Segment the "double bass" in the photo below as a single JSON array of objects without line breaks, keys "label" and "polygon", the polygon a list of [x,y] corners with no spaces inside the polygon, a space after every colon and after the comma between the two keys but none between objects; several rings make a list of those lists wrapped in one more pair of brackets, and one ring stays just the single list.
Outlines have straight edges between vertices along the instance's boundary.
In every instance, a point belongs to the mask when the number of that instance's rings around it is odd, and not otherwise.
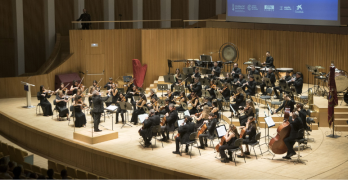
[{"label": "double bass", "polygon": [[270,140],[269,145],[268,145],[271,151],[276,154],[282,154],[286,153],[288,149],[284,142],[284,139],[289,136],[291,128],[289,121],[288,122],[290,115],[290,108],[285,108],[284,115],[284,120],[282,124],[277,128],[277,135],[273,138]]}]

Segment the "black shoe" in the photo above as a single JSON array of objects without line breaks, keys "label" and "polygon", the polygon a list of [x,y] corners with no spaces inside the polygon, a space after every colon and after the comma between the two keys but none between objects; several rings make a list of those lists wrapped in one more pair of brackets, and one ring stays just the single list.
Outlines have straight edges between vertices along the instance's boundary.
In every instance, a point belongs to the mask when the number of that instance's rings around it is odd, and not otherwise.
[{"label": "black shoe", "polygon": [[236,156],[239,158],[245,158],[245,156],[239,155]]},{"label": "black shoe", "polygon": [[220,161],[223,163],[229,163],[229,160],[225,158]]},{"label": "black shoe", "polygon": [[232,156],[231,156],[227,159],[230,161],[232,161]]},{"label": "black shoe", "polygon": [[208,144],[206,142],[205,147],[208,147]]},{"label": "black shoe", "polygon": [[118,124],[118,121],[116,121],[115,124]]},{"label": "black shoe", "polygon": [[296,152],[292,152],[294,153],[291,153],[287,156],[290,157],[296,155]]},{"label": "black shoe", "polygon": [[188,153],[188,148],[186,148],[185,151],[185,153]]},{"label": "black shoe", "polygon": [[281,158],[285,159],[291,159],[291,158],[287,156],[285,156]]},{"label": "black shoe", "polygon": [[97,129],[99,130],[94,130],[94,132],[101,132],[103,130],[101,130]]},{"label": "black shoe", "polygon": [[277,96],[273,99],[281,99],[279,98],[281,97]]},{"label": "black shoe", "polygon": [[250,155],[250,152],[244,152],[244,155]]},{"label": "black shoe", "polygon": [[204,146],[200,146],[197,148],[202,149],[204,150],[206,148]]},{"label": "black shoe", "polygon": [[232,115],[228,117],[228,118],[232,118]]},{"label": "black shoe", "polygon": [[159,140],[161,141],[167,141],[167,138],[163,138],[161,139]]},{"label": "black shoe", "polygon": [[171,152],[174,154],[180,154],[180,152],[176,151]]}]

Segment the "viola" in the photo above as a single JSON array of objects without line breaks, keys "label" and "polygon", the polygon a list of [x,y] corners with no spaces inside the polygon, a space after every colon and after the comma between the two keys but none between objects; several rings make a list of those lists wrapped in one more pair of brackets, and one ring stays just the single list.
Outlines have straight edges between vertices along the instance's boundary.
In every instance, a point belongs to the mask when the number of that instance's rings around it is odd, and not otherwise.
[{"label": "viola", "polygon": [[289,121],[290,112],[290,108],[285,108],[284,116],[284,120],[282,124],[277,128],[277,135],[273,138],[270,141],[268,146],[272,151],[273,153],[278,154],[283,154],[287,152],[287,147],[284,142],[284,139],[288,137],[290,134],[291,127]]}]

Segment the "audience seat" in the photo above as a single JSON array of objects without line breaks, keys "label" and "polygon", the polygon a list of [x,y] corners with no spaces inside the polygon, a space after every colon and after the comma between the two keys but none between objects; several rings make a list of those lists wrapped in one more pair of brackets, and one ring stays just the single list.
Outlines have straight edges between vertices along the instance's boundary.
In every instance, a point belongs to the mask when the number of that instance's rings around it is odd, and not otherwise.
[{"label": "audience seat", "polygon": [[63,165],[59,163],[57,163],[57,172],[61,173],[60,172],[65,169],[66,171],[66,166]]},{"label": "audience seat", "polygon": [[21,164],[23,164],[23,168],[28,170],[32,170],[32,165],[28,163],[24,162]]},{"label": "audience seat", "polygon": [[57,164],[55,162],[48,160],[48,169],[53,169],[54,172],[58,172],[57,168]]},{"label": "audience seat", "polygon": [[61,177],[60,173],[56,172],[54,172],[54,177],[53,175],[54,179],[61,179]]},{"label": "audience seat", "polygon": [[41,174],[45,176],[47,176],[47,173],[48,169],[42,168],[41,169]]},{"label": "audience seat", "polygon": [[84,171],[78,170],[77,171],[77,178],[80,179],[88,179],[88,173]]},{"label": "audience seat", "polygon": [[88,179],[98,179],[98,176],[94,174],[90,173],[88,173]]},{"label": "audience seat", "polygon": [[76,169],[72,168],[68,166],[67,168],[67,172],[69,176],[73,178],[77,178],[77,173]]},{"label": "audience seat", "polygon": [[31,170],[35,173],[40,174],[44,174],[41,172],[41,168],[38,166],[34,165],[30,166],[33,168]]}]

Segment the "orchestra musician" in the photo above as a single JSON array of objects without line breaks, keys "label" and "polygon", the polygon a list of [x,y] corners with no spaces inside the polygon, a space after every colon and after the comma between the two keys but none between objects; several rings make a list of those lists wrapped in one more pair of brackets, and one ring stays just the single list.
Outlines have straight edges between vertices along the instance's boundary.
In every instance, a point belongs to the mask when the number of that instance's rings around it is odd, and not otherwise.
[{"label": "orchestra musician", "polygon": [[225,150],[228,149],[234,149],[239,147],[234,146],[234,143],[240,136],[238,132],[236,126],[231,123],[227,132],[225,136],[226,142],[227,143],[219,147],[219,151],[221,159],[221,162],[225,163],[229,163],[227,162],[232,161],[232,153],[229,151],[228,150],[229,157],[228,159],[226,153],[225,155]]},{"label": "orchestra musician", "polygon": [[207,125],[207,129],[204,133],[199,135],[200,146],[197,148],[204,149],[205,149],[205,145],[206,147],[208,146],[207,143],[207,137],[213,137],[214,135],[217,122],[217,120],[214,116],[214,113],[209,113],[209,119],[208,117],[209,121],[205,120],[204,123],[208,123]]},{"label": "orchestra musician", "polygon": [[[182,79],[180,78],[177,79],[177,83],[175,84],[175,86],[183,86]],[[173,92],[173,96],[178,96],[180,93],[179,91],[175,91],[175,92]],[[174,91],[172,90],[172,91]]]},{"label": "orchestra musician", "polygon": [[111,89],[110,88],[109,93],[112,97],[112,101],[110,102],[105,102],[105,103],[107,107],[111,105],[112,104],[116,104],[117,101],[119,97],[118,89],[117,88],[117,84],[112,84]]},{"label": "orchestra musician", "polygon": [[40,104],[43,112],[43,116],[52,116],[53,114],[52,110],[52,106],[50,102],[47,99],[51,97],[51,93],[53,93],[49,90],[46,90],[44,86],[42,84],[40,87],[40,92],[37,93],[37,97],[39,101],[40,99]]},{"label": "orchestra musician", "polygon": [[[165,106],[160,108],[160,109],[158,109],[161,111],[158,111],[158,113],[163,115],[167,113],[169,113],[169,99],[167,99],[169,98],[165,99]],[[162,109],[164,110],[160,110],[161,109]]]},{"label": "orchestra musician", "polygon": [[217,63],[215,60],[214,65],[212,69],[212,72],[213,76],[218,78],[219,76],[220,78],[221,69],[222,68],[218,67],[218,61]]},{"label": "orchestra musician", "polygon": [[249,66],[251,67],[251,70],[249,71],[249,75],[260,75],[260,72],[256,69],[254,65]]},{"label": "orchestra musician", "polygon": [[114,84],[113,79],[111,76],[109,79],[109,83],[108,81],[104,86],[104,88],[107,88],[105,89],[110,90],[112,88],[112,84]]},{"label": "orchestra musician", "polygon": [[143,126],[140,132],[141,137],[142,136],[145,143],[145,147],[147,147],[151,145],[152,133],[152,128],[160,123],[160,117],[157,115],[155,115],[155,112],[152,108],[149,112],[149,117],[145,118]]},{"label": "orchestra musician", "polygon": [[238,87],[236,91],[238,92],[232,97],[231,102],[235,102],[235,104],[231,104],[232,108],[236,111],[237,114],[234,114],[232,109],[230,107],[231,115],[229,118],[231,118],[233,116],[238,116],[239,114],[238,110],[243,106],[245,106],[246,102],[245,99],[246,101],[246,96],[244,91],[243,91],[241,87]]},{"label": "orchestra musician", "polygon": [[241,146],[241,155],[236,156],[243,159],[245,155],[250,155],[248,144],[254,143],[256,142],[255,138],[256,134],[256,124],[254,120],[255,120],[253,116],[249,116],[251,117],[248,117],[248,120],[245,126],[241,126],[240,129],[241,129],[245,128],[245,132],[243,138],[243,143],[245,146],[246,151],[244,152],[243,153],[243,149]]},{"label": "orchestra musician", "polygon": [[72,95],[73,93],[73,95],[76,94],[78,89],[80,89],[82,93],[84,90],[84,86],[81,86],[80,84],[80,87],[78,82],[79,81],[75,80],[74,79],[73,84],[70,89],[70,91],[73,91]]},{"label": "orchestra musician", "polygon": [[239,78],[235,79],[234,82],[235,80],[234,85],[236,85],[238,87],[242,87],[245,82],[246,84],[246,80],[244,78],[243,74],[239,74]]},{"label": "orchestra musician", "polygon": [[104,103],[109,97],[109,95],[106,95],[108,96],[102,98],[101,95],[101,93],[95,90],[94,90],[92,98],[93,104],[92,114],[94,121],[94,132],[99,132],[103,131],[99,129],[100,118],[102,113],[104,112]]},{"label": "orchestra musician", "polygon": [[82,101],[82,97],[80,95],[76,95],[75,100],[73,106],[74,110],[73,114],[75,115],[75,127],[86,127],[86,125],[87,121],[84,113],[83,112],[84,108],[85,110],[85,106]]},{"label": "orchestra musician", "polygon": [[166,113],[165,116],[166,118],[165,125],[161,127],[162,135],[163,139],[162,137],[161,141],[168,141],[169,139],[169,133],[170,131],[174,131],[175,127],[175,123],[177,119],[178,121],[178,114],[174,107],[174,104],[169,104],[169,113]]},{"label": "orchestra musician", "polygon": [[[192,124],[192,118],[189,116],[185,115],[184,118],[184,123],[181,125],[180,126],[178,130],[178,134],[180,134],[180,136],[175,138],[176,146],[176,151],[173,151],[173,154],[180,154],[179,150],[180,146],[179,143],[184,144],[185,144],[190,141],[190,134],[194,132],[195,131],[194,124],[193,122]],[[188,147],[186,144],[185,152],[188,153]]]},{"label": "orchestra musician", "polygon": [[125,98],[124,94],[121,93],[118,97],[117,101],[116,99],[116,104],[118,107],[116,113],[116,120],[115,124],[118,124],[119,118],[119,114],[121,113],[122,124],[123,122],[124,124],[124,113],[127,113],[127,110],[126,109],[122,110],[120,107],[120,104],[118,103],[122,102],[126,102],[126,98]]},{"label": "orchestra musician", "polygon": [[198,111],[197,106],[199,105],[199,101],[198,97],[195,92],[191,92],[191,100],[189,100],[188,104],[191,104],[192,105],[192,109],[189,110],[189,113],[192,114],[198,113]]},{"label": "orchestra musician", "polygon": [[60,121],[61,117],[67,117],[67,120],[70,121],[69,116],[69,111],[67,107],[66,108],[67,103],[69,100],[64,98],[63,96],[64,96],[63,92],[60,90],[58,93],[58,98],[56,98],[54,102],[56,106],[56,108],[59,113],[59,117],[58,121],[59,119]]},{"label": "orchestra musician", "polygon": [[93,87],[95,87],[95,88],[99,93],[100,91],[100,86],[99,86],[97,81],[95,80],[93,80]]},{"label": "orchestra musician", "polygon": [[224,82],[223,85],[222,89],[218,91],[222,94],[222,95],[225,100],[228,101],[229,101],[230,97],[230,91],[227,85],[227,82]]},{"label": "orchestra musician", "polygon": [[153,98],[157,99],[157,94],[156,94],[154,89],[150,89],[150,99],[154,99]]},{"label": "orchestra musician", "polygon": [[[273,88],[275,86],[274,82],[275,84],[276,79],[274,74],[272,68],[269,68],[267,73],[265,77],[270,79],[270,81]],[[263,82],[260,86],[262,94],[262,95],[266,95],[264,88],[266,87],[267,88],[265,83],[263,80]]]},{"label": "orchestra musician", "polygon": [[138,115],[146,113],[145,112],[143,108],[144,105],[146,105],[147,99],[145,95],[141,95],[141,98],[136,104],[137,109],[136,110],[134,109],[131,120],[132,123],[133,121],[134,125],[137,125],[138,121]]},{"label": "orchestra musician", "polygon": [[175,75],[174,76],[176,80],[176,82],[174,82],[171,86],[171,91],[173,91],[173,88],[177,85],[181,83],[182,82],[178,82],[178,79],[182,77],[181,73],[179,68],[178,67],[175,71]]},{"label": "orchestra musician", "polygon": [[133,109],[136,109],[136,103],[133,98],[133,96],[137,96],[139,95],[139,91],[137,91],[137,88],[134,84],[133,86],[129,86],[133,88],[132,89],[128,91],[128,90],[127,88],[127,93],[125,97],[126,97],[126,102],[128,102],[128,98],[132,99],[131,100],[131,103],[133,107]]},{"label": "orchestra musician", "polygon": [[243,112],[244,110],[244,115],[240,116],[239,118],[240,126],[246,126],[246,122],[248,121],[248,117],[252,116],[253,118],[256,111],[256,110],[253,102],[249,99],[247,100],[246,101],[246,107],[245,105]]},{"label": "orchestra musician", "polygon": [[232,83],[234,81],[233,77],[231,77],[229,72],[226,72],[226,74],[225,78],[221,77],[220,79],[222,80],[219,80],[223,83]]},{"label": "orchestra musician", "polygon": [[291,79],[291,82],[293,82],[293,84],[295,87],[297,94],[301,94],[302,93],[303,83],[302,73],[301,72],[297,72],[296,75],[296,79]]},{"label": "orchestra musician", "polygon": [[216,99],[214,99],[212,103],[212,108],[211,112],[215,114],[213,115],[218,118],[219,118],[219,111],[220,107],[219,107]]},{"label": "orchestra musician", "polygon": [[241,70],[238,66],[238,63],[234,63],[234,68],[232,70],[231,74],[233,78],[234,79],[238,79],[240,74],[241,74]]},{"label": "orchestra musician", "polygon": [[185,104],[187,104],[187,99],[185,95],[185,92],[183,91],[179,94],[181,95],[177,98],[178,100],[179,101],[174,102],[180,106],[175,109],[178,111],[185,111],[185,110],[182,106],[183,102]]},{"label": "orchestra musician", "polygon": [[197,106],[198,112],[201,112],[202,111],[201,107],[204,107],[206,104],[208,107],[212,107],[212,103],[210,98],[208,97],[204,97],[204,102],[201,104]]},{"label": "orchestra musician", "polygon": [[[164,95],[165,97],[166,95],[168,100],[169,98],[169,103],[175,103],[174,98],[174,96],[170,90],[167,90],[167,94]],[[161,96],[163,97],[163,95]]]},{"label": "orchestra musician", "polygon": [[56,100],[59,96],[59,91],[62,91],[63,94],[66,94],[67,90],[68,91],[66,87],[65,89],[65,86],[63,82],[62,82],[59,88],[55,91],[56,96]]},{"label": "orchestra musician", "polygon": [[[191,83],[194,83],[195,78],[200,78],[201,76],[201,74],[199,72],[199,67],[195,67],[197,68],[194,68],[194,74],[189,76],[191,77],[191,80],[192,78]],[[186,79],[185,83],[185,87],[190,87],[188,86],[187,85],[188,79],[187,81]]]},{"label": "orchestra musician", "polygon": [[[279,81],[283,81],[288,82],[291,80],[290,71],[286,71],[286,76],[282,77],[281,78]],[[280,88],[282,87],[278,86],[273,88],[276,98],[274,99],[280,99],[277,91],[278,89],[281,94],[284,90]],[[302,91],[302,88],[301,89]]]},{"label": "orchestra musician", "polygon": [[215,79],[210,79],[209,83],[210,81],[210,86],[208,87],[207,85],[206,90],[209,92],[211,99],[216,99],[215,90],[216,90],[216,86],[214,80]]},{"label": "orchestra musician", "polygon": [[307,111],[302,107],[305,106],[301,103],[298,103],[296,106],[296,110],[299,114],[299,116],[301,119],[303,127],[305,130],[309,130],[310,128],[307,124],[306,118],[307,116]]},{"label": "orchestra musician", "polygon": [[200,78],[196,77],[193,84],[190,84],[189,89],[190,92],[195,92],[195,94],[199,97],[203,96],[202,95],[202,86],[200,82],[199,83],[199,79]]},{"label": "orchestra musician", "polygon": [[[129,82],[123,86],[127,87],[127,91],[126,92],[128,95],[128,92],[132,91],[134,88],[132,87],[136,86],[134,84],[134,78],[131,78]],[[127,100],[128,102],[128,99]]]},{"label": "orchestra musician", "polygon": [[297,137],[298,133],[299,130],[303,128],[302,122],[300,118],[299,119],[299,114],[297,111],[293,113],[290,113],[290,116],[293,116],[289,118],[290,128],[291,126],[290,134],[288,137],[284,138],[284,142],[287,147],[288,151],[287,150],[287,155],[282,158],[286,159],[291,159],[291,156],[296,155],[296,153],[293,148],[293,147],[295,143],[296,138],[298,138],[300,137]]},{"label": "orchestra musician", "polygon": [[288,107],[290,108],[290,112],[293,112],[295,103],[295,101],[290,98],[292,97],[288,94],[284,94],[284,100],[281,106],[279,106],[277,110],[274,112],[276,113],[284,108],[284,109]]},{"label": "orchestra musician", "polygon": [[272,56],[271,56],[269,51],[267,51],[266,54],[266,61],[263,63],[261,64],[264,65],[268,68],[274,68],[273,62],[274,60]]},{"label": "orchestra musician", "polygon": [[204,105],[203,108],[202,112],[197,114],[200,116],[198,117],[194,114],[191,115],[191,117],[194,117],[196,121],[195,126],[195,130],[196,130],[200,127],[201,127],[204,121],[204,120],[208,120],[209,118],[209,114],[211,109],[208,105]]},{"label": "orchestra musician", "polygon": [[248,88],[245,92],[247,96],[255,96],[256,86],[256,82],[254,81],[254,77],[253,75],[249,75],[249,82],[247,82],[244,84],[243,85]]}]

